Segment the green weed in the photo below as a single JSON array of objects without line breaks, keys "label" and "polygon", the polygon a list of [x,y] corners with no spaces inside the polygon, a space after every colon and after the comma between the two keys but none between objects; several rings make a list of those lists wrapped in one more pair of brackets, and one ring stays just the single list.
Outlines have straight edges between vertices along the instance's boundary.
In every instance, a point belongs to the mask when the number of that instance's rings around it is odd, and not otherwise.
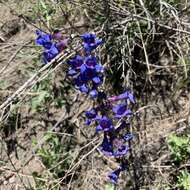
[{"label": "green weed", "polygon": [[[68,168],[72,159],[72,157],[70,153],[66,150],[66,146],[63,146],[59,138],[56,134],[46,134],[45,137],[45,142],[43,146],[37,149],[36,154],[41,158],[43,163],[47,168],[53,175],[56,178],[63,175],[65,170]],[[37,142],[33,142],[34,146],[36,143]]]},{"label": "green weed", "polygon": [[[178,136],[174,134],[173,134],[171,135],[170,135],[167,141],[172,154],[172,158],[174,162],[174,165],[175,163],[177,167],[186,161],[190,155],[190,134]],[[186,171],[188,170],[181,170],[180,168],[180,172],[173,176],[173,182],[178,189],[183,190],[190,190],[190,174]],[[165,190],[169,190],[174,188],[168,186],[168,187],[165,188]]]},{"label": "green weed", "polygon": [[46,108],[45,104],[52,100],[52,85],[50,85],[52,77],[53,76],[48,76],[48,77],[36,85],[35,86],[32,91],[32,92],[36,96],[32,97],[31,102],[31,107],[32,111],[44,111]]},{"label": "green weed", "polygon": [[36,112],[42,112],[49,109],[50,106],[52,106],[56,108],[61,108],[65,105],[66,101],[66,96],[67,92],[66,91],[71,87],[66,85],[64,82],[65,81],[59,81],[59,85],[53,84],[53,77],[50,73],[50,75],[46,77],[46,78],[35,85],[31,92],[33,95],[30,102],[31,108],[32,111]]},{"label": "green weed", "polygon": [[177,188],[178,187],[182,190],[190,190],[190,173],[185,170],[186,171],[181,171],[180,175],[176,178],[178,178],[177,184]]},{"label": "green weed", "polygon": [[105,188],[105,190],[115,190],[115,189],[114,185],[108,184],[110,185],[106,185]]},{"label": "green weed", "polygon": [[[47,134],[44,136],[45,140],[44,145],[39,148],[36,151],[37,156],[40,157],[43,163],[46,168],[46,170],[43,174],[33,173],[33,177],[35,181],[35,184],[37,188],[37,190],[50,189],[52,188],[56,190],[60,189],[60,184],[56,183],[59,178],[63,176],[64,176],[65,172],[68,168],[71,162],[72,158],[70,152],[66,150],[66,146],[63,146],[58,136],[54,134]],[[34,147],[37,143],[37,142],[33,140],[33,145]],[[50,178],[48,181],[46,180]]]},{"label": "green weed", "polygon": [[171,150],[172,156],[175,162],[179,163],[180,162],[184,160],[189,156],[190,156],[190,135],[184,136],[170,135],[169,140],[168,138],[169,149]]}]

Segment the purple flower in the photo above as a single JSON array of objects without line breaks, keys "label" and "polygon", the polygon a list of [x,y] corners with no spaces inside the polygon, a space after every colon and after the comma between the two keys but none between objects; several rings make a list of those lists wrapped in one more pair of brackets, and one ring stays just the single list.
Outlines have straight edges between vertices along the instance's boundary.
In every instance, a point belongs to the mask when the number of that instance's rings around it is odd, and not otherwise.
[{"label": "purple flower", "polygon": [[80,89],[81,86],[87,83],[87,80],[83,77],[80,75],[79,75],[75,78],[74,79],[74,80],[76,87]]},{"label": "purple flower", "polygon": [[95,67],[96,72],[104,72],[104,67],[102,65],[98,64],[96,64]]},{"label": "purple flower", "polygon": [[89,93],[92,98],[97,98],[98,96],[98,91],[94,89],[95,90],[91,90],[90,93]]},{"label": "purple flower", "polygon": [[93,88],[96,89],[97,89],[97,87],[101,85],[103,82],[103,78],[104,76],[100,74],[96,73],[94,78],[92,80],[93,84]]},{"label": "purple flower", "polygon": [[84,33],[86,34],[81,35],[82,40],[83,38],[84,44],[84,48],[87,53],[89,53],[93,50],[97,48],[97,47],[103,43],[104,42],[100,39],[97,39],[95,34],[88,33]]},{"label": "purple flower", "polygon": [[66,40],[63,40],[59,42],[56,43],[56,46],[60,53],[62,51],[67,47],[68,43],[68,39],[64,39]]},{"label": "purple flower", "polygon": [[[108,156],[121,157],[127,154],[129,150],[129,148],[125,143],[125,142],[124,138],[117,137],[112,135],[113,136],[109,136],[109,134],[107,135],[108,136],[104,135],[104,139],[100,149],[104,154]],[[109,151],[106,149],[109,148]]]},{"label": "purple flower", "polygon": [[126,92],[118,96],[119,100],[120,99],[128,98],[132,103],[135,103],[135,99],[133,94],[127,91]]},{"label": "purple flower", "polygon": [[43,52],[43,59],[45,63],[49,62],[59,54],[59,52],[55,45],[56,44],[52,44],[51,48],[47,49]]},{"label": "purple flower", "polygon": [[115,128],[115,132],[118,133],[123,129],[124,129],[128,126],[130,126],[130,123],[125,122],[127,121],[122,121],[122,122],[116,130]]},{"label": "purple flower", "polygon": [[112,109],[115,114],[115,117],[118,118],[122,118],[126,116],[130,116],[132,114],[131,110],[127,109],[127,103],[121,103],[123,104],[119,104],[113,107],[113,109]]},{"label": "purple flower", "polygon": [[92,119],[96,118],[97,114],[96,110],[95,109],[91,109],[91,110],[86,111],[86,113],[85,113],[87,118]]},{"label": "purple flower", "polygon": [[86,125],[89,126],[93,120],[97,117],[97,111],[94,109],[92,109],[88,111],[87,110],[85,114],[87,118],[86,121]]},{"label": "purple flower", "polygon": [[57,34],[52,34],[54,35],[48,34],[46,34],[39,30],[36,31],[37,36],[36,40],[35,40],[37,44],[43,46],[45,49],[43,53],[43,59],[45,63],[49,62],[55,57],[66,47],[67,43],[68,40],[66,39],[58,42],[54,42],[51,40],[60,38],[61,37]]},{"label": "purple flower", "polygon": [[81,37],[84,42],[85,43],[92,44],[90,43],[95,43],[96,35],[91,33],[86,33],[82,35],[81,36]]},{"label": "purple flower", "polygon": [[91,80],[95,75],[96,77],[96,73],[94,69],[90,68],[89,68],[85,65],[83,64],[80,69],[81,76],[85,77],[87,80]]},{"label": "purple flower", "polygon": [[115,185],[117,185],[119,176],[122,170],[123,171],[127,169],[127,168],[126,164],[122,163],[119,167],[119,168],[109,174],[108,176],[111,182]]},{"label": "purple flower", "polygon": [[99,124],[96,128],[97,133],[98,132],[101,131],[105,131],[104,132],[113,130],[114,128],[112,124],[112,120],[108,118],[105,116],[104,115],[101,119],[97,119],[99,120]]},{"label": "purple flower", "polygon": [[113,141],[114,152],[114,156],[116,157],[120,157],[126,155],[127,154],[129,149],[127,145],[126,146],[123,140],[124,139],[119,138],[115,138]]},{"label": "purple flower", "polygon": [[52,47],[52,43],[51,39],[52,41],[52,36],[50,34],[46,34],[39,30],[37,30],[36,33],[37,37],[35,41],[36,43],[36,44],[40,45],[47,49],[50,49]]},{"label": "purple flower", "polygon": [[108,98],[111,102],[112,102],[125,99],[129,99],[131,101],[129,102],[135,103],[135,99],[132,93],[131,93],[127,91],[117,96],[115,96]]},{"label": "purple flower", "polygon": [[87,58],[86,56],[85,63],[88,68],[92,68],[93,69],[97,64],[97,58],[94,56],[88,56]]},{"label": "purple flower", "polygon": [[119,157],[123,156],[127,154],[129,150],[129,147],[126,145],[123,144],[119,147],[118,148],[115,152],[114,150],[114,155],[115,157]]},{"label": "purple flower", "polygon": [[121,168],[118,168],[118,169],[110,173],[108,176],[111,182],[116,185],[118,183],[118,179],[121,171]]},{"label": "purple flower", "polygon": [[52,39],[58,40],[62,40],[63,39],[63,35],[59,32],[55,32],[54,34],[53,32]]},{"label": "purple flower", "polygon": [[[95,98],[98,97],[98,93],[97,89],[100,84],[102,84],[103,80],[103,74],[101,73],[103,70],[103,66],[97,63],[97,59],[94,55],[89,55],[85,58],[79,55],[77,55],[72,59],[68,61],[68,62],[70,66],[68,74],[74,78],[75,84],[78,89],[83,92],[88,93],[89,93],[91,97]],[[92,49],[100,44],[101,40],[97,39],[95,34],[91,34],[87,33],[80,36],[83,40],[84,44],[84,47],[86,45],[90,47]],[[57,44],[57,48],[58,46],[60,44]]]},{"label": "purple flower", "polygon": [[69,73],[72,76],[76,76],[74,75],[78,76],[75,78],[75,82],[76,86],[80,88],[80,86],[86,84],[84,85],[91,86],[88,84],[91,80],[92,84],[92,87],[90,91],[91,98],[92,97],[96,97],[98,96],[97,87],[97,86],[101,84],[103,80],[102,76],[97,73],[95,69],[89,68],[84,64],[83,63],[80,67],[80,73],[78,73],[80,75],[77,75],[77,72],[76,69],[74,69],[70,68]]},{"label": "purple flower", "polygon": [[76,56],[72,59],[67,62],[71,65],[71,67],[74,69],[80,69],[84,62],[83,59],[84,58],[79,55],[78,55]]},{"label": "purple flower", "polygon": [[75,69],[69,68],[68,75],[73,76],[77,74],[77,71]]},{"label": "purple flower", "polygon": [[133,135],[129,133],[125,134],[123,137],[124,141],[128,141],[132,139],[133,139]]},{"label": "purple flower", "polygon": [[87,53],[89,53],[95,49],[100,45],[103,44],[103,41],[98,39],[94,41],[96,42],[94,43],[90,43],[92,44],[86,43],[84,43],[84,48]]},{"label": "purple flower", "polygon": [[99,76],[95,76],[92,80],[95,84],[99,84],[103,82],[102,81],[100,77]]},{"label": "purple flower", "polygon": [[109,156],[113,156],[113,145],[112,144],[106,135],[104,135],[104,138],[102,143],[100,147],[99,148],[100,151],[105,155]]},{"label": "purple flower", "polygon": [[97,74],[95,70],[90,68],[88,68],[84,65],[82,65],[81,68],[81,73],[80,74],[83,79],[83,80],[90,81],[88,80],[93,80],[94,77],[97,77]]},{"label": "purple flower", "polygon": [[87,84],[82,84],[84,85],[79,86],[79,89],[81,92],[88,93],[89,90],[87,86],[85,85]]},{"label": "purple flower", "polygon": [[85,124],[88,126],[90,126],[92,122],[92,119],[86,119]]}]

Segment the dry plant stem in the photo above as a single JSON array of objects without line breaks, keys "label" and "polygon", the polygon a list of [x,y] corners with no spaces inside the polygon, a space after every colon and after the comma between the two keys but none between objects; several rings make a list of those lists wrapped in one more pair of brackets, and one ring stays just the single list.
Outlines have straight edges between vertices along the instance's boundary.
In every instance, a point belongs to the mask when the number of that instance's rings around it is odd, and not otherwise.
[{"label": "dry plant stem", "polygon": [[189,77],[188,76],[186,63],[180,46],[177,42],[177,47],[179,51],[181,60],[182,60],[182,63],[184,67],[185,78]]},{"label": "dry plant stem", "polygon": [[[25,173],[20,173],[16,172],[9,168],[5,167],[1,167],[0,170],[2,172],[6,172],[12,174],[11,176],[17,174],[21,176],[21,177],[34,178],[32,175],[24,174]],[[46,178],[35,177],[35,178],[40,180],[43,181],[47,182],[47,181],[50,179]],[[1,181],[0,183],[1,185]]]},{"label": "dry plant stem", "polygon": [[135,17],[139,19],[141,19],[152,22],[154,24],[160,25],[159,26],[167,29],[172,30],[176,32],[182,33],[190,35],[190,32],[189,32],[185,30],[180,29],[168,26],[169,25],[162,24],[157,21],[151,19],[145,18],[141,16],[137,15],[132,15]]},{"label": "dry plant stem", "polygon": [[101,144],[101,142],[99,143],[95,146],[93,147],[91,151],[90,151],[86,154],[82,156],[82,157],[72,168],[68,170],[64,177],[62,178],[61,179],[57,184],[53,186],[50,190],[52,190],[56,187],[66,178],[68,174],[72,172],[74,169],[78,167],[83,160],[98,148]]},{"label": "dry plant stem", "polygon": [[[139,0],[139,2],[143,9],[146,14],[147,18],[151,18],[149,13],[144,4],[143,0]],[[149,20],[148,23],[148,28],[151,28],[151,24]],[[136,14],[136,9],[135,12]],[[133,3],[134,3],[134,2],[133,1]],[[134,5],[134,7],[135,7],[135,6]]]},{"label": "dry plant stem", "polygon": [[[45,142],[45,138],[44,136],[33,149],[33,151],[34,155],[33,153],[30,157],[29,156],[23,165],[22,166],[22,167],[15,169],[15,173],[16,171],[17,173],[30,162],[35,155],[36,150]],[[55,129],[58,125],[58,124],[64,119],[62,118],[67,119],[67,117],[65,117],[66,112],[65,114],[64,112],[56,124],[48,131],[45,133],[49,133],[50,131],[50,133],[55,130]],[[8,177],[9,179],[12,175]],[[0,169],[1,171],[1,167]]]},{"label": "dry plant stem", "polygon": [[72,30],[73,28],[78,35],[79,33],[78,27],[77,29],[74,24],[73,24],[71,20],[70,22],[70,18],[69,20],[67,13],[68,14],[66,11],[65,12],[60,4],[59,6],[61,10],[63,15],[69,24]]},{"label": "dry plant stem", "polygon": [[[54,166],[48,169],[47,168],[48,173],[52,173],[50,171],[54,169],[59,166],[59,165],[63,163],[67,160],[69,160],[69,156],[67,156],[67,157],[59,162]],[[68,153],[63,154],[66,155]],[[62,156],[63,156],[63,155],[62,154]],[[45,167],[45,166],[44,165],[44,167]]]},{"label": "dry plant stem", "polygon": [[[17,173],[31,161],[35,155],[36,150],[45,142],[45,138],[44,136],[33,149],[33,154],[29,157],[27,159],[23,165],[22,166],[22,167],[15,169],[15,173],[16,171]],[[67,119],[67,117],[65,118],[65,113],[63,113],[58,122],[48,131],[45,133],[51,132],[55,129],[63,118],[65,119]],[[8,177],[9,179],[12,175]]]},{"label": "dry plant stem", "polygon": [[13,162],[12,161],[10,156],[7,152],[4,146],[2,147],[4,148],[7,155],[9,161],[10,161],[12,168],[13,166],[14,172],[16,172],[17,175],[20,181],[24,187],[26,190],[27,188],[23,180],[19,174],[18,171],[20,170],[16,169],[16,168]]},{"label": "dry plant stem", "polygon": [[71,175],[71,178],[69,182],[68,187],[67,189],[70,190],[71,188],[71,183],[75,174],[75,170]]},{"label": "dry plant stem", "polygon": [[[190,32],[186,30],[181,29],[172,27],[161,23],[156,20],[151,19],[153,18],[148,17],[144,17],[135,13],[136,14],[129,12],[123,8],[121,7],[116,7],[111,4],[110,3],[110,8],[115,11],[115,13],[122,16],[126,16],[128,18],[126,19],[125,19],[121,22],[117,24],[122,25],[123,25],[128,22],[133,21],[136,19],[139,19],[144,20],[150,22],[154,25],[157,25],[164,28],[175,31],[180,33],[184,33],[185,34],[190,35]],[[180,24],[186,26],[184,25],[189,26],[190,24],[190,23],[186,23],[181,21]]]},{"label": "dry plant stem", "polygon": [[[149,82],[150,81],[152,83],[150,76],[151,71],[150,70],[149,60],[148,57],[145,44],[144,41],[141,29],[139,21],[137,19],[137,23],[140,34],[140,36],[143,47],[145,58],[148,71]],[[137,14],[136,11],[137,13],[135,5],[134,7],[134,11],[136,15]],[[132,2],[134,3],[133,0]]]},{"label": "dry plant stem", "polygon": [[64,53],[59,54],[57,57],[50,62],[45,65],[37,72],[27,81],[12,95],[1,105],[0,106],[0,110],[4,109],[9,106],[11,102],[12,102],[17,98],[21,96],[25,91],[25,90],[29,88],[38,77],[44,73],[42,72],[44,72],[53,64],[55,64],[60,63],[56,66],[60,65],[59,66],[64,62],[73,56],[74,56],[75,52],[74,50],[73,52],[64,54]]},{"label": "dry plant stem", "polygon": [[67,133],[59,132],[48,131],[45,133],[53,134],[62,135],[72,137],[73,137],[75,136]]},{"label": "dry plant stem", "polygon": [[[13,91],[9,90],[0,90],[0,94],[10,94],[15,93]],[[25,94],[31,96],[37,96],[41,94],[38,92],[29,92]]]}]

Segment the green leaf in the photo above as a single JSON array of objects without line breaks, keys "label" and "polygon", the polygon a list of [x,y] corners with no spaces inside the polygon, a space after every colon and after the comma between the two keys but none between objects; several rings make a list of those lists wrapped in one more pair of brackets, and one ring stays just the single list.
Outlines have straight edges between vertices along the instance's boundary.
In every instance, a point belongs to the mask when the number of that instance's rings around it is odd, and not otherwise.
[{"label": "green leaf", "polygon": [[44,8],[46,11],[47,9],[47,7],[45,3],[41,0],[40,1],[40,3],[43,9]]},{"label": "green leaf", "polygon": [[172,153],[172,157],[173,156],[175,161],[179,162],[183,160],[188,156],[189,156],[190,150],[190,137],[188,136],[182,136],[170,135],[168,141],[169,147]]},{"label": "green leaf", "polygon": [[190,174],[186,171],[182,171],[180,176],[178,176],[178,186],[183,188],[185,190],[189,190],[190,188]]},{"label": "green leaf", "polygon": [[115,186],[111,184],[107,184],[105,187],[105,190],[115,190]]},{"label": "green leaf", "polygon": [[39,106],[41,106],[44,101],[47,96],[48,98],[49,93],[46,91],[40,91],[39,95],[36,97],[32,99],[32,110],[36,110]]}]

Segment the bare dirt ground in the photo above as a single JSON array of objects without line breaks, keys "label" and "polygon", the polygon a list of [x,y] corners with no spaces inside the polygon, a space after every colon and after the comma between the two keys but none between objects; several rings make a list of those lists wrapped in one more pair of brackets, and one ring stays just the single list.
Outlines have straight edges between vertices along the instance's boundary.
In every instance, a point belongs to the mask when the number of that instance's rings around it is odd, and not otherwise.
[{"label": "bare dirt ground", "polygon": [[[11,94],[21,85],[26,81],[28,77],[24,71],[26,67],[30,65],[33,49],[33,36],[34,28],[29,25],[22,19],[12,13],[8,6],[0,4],[0,17],[4,19],[1,20],[0,31],[1,44],[0,47],[0,81],[5,81],[5,85],[0,93],[1,98],[1,102],[7,98]],[[1,168],[0,187],[1,190],[10,189],[23,189],[23,185],[24,183],[28,186],[29,183],[34,185],[34,181],[31,175],[33,171],[34,172],[43,172],[43,166],[39,160],[35,159],[32,155],[31,142],[32,132],[34,136],[35,132],[37,132],[40,138],[40,121],[31,122],[28,118],[30,118],[29,113],[27,109],[23,110],[24,116],[23,114],[19,120],[22,119],[22,126],[21,127],[18,120],[18,126],[17,124],[13,130],[11,123],[6,124],[7,128],[5,132],[1,131],[1,161],[4,163]],[[25,122],[23,120],[27,120]]]}]

